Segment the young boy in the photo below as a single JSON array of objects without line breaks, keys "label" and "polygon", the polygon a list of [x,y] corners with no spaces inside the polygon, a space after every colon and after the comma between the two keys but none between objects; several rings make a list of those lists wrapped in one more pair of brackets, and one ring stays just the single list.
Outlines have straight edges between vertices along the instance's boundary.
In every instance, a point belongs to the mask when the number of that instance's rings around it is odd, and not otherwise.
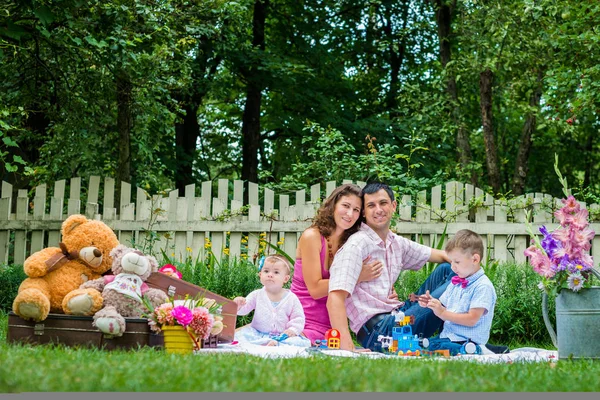
[{"label": "young boy", "polygon": [[428,350],[450,350],[450,355],[455,355],[466,350],[467,353],[481,353],[481,347],[488,342],[497,297],[494,287],[480,266],[484,248],[481,237],[475,232],[465,229],[457,232],[455,236],[447,243],[445,250],[451,261],[451,268],[458,275],[453,277],[451,283],[438,300],[430,296],[429,292],[419,298],[419,305],[429,308],[444,322],[443,329],[439,336],[430,339]]},{"label": "young boy", "polygon": [[305,315],[301,304],[297,296],[288,289],[283,287],[290,278],[290,264],[286,258],[280,255],[269,255],[261,260],[259,267],[259,277],[263,287],[250,293],[247,297],[237,297],[232,300],[238,305],[237,315],[246,315],[254,309],[254,314],[251,324],[242,328],[236,332],[235,339],[241,342],[246,342],[260,345],[275,346],[279,344],[284,344],[303,347],[310,347],[310,340],[301,335],[305,324]]}]

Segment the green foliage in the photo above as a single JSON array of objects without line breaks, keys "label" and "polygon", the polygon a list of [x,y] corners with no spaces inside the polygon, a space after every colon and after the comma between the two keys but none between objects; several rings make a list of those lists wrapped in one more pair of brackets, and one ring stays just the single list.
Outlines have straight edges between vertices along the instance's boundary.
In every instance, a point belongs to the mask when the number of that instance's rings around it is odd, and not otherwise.
[{"label": "green foliage", "polygon": [[17,293],[19,287],[22,281],[27,277],[22,266],[8,265],[0,265],[0,310],[6,312],[12,310],[12,305]]},{"label": "green foliage", "polygon": [[19,144],[13,139],[12,132],[19,129],[12,125],[13,115],[24,115],[26,114],[22,107],[20,107],[16,110],[12,111],[6,109],[4,105],[0,104],[0,137],[1,141],[0,146],[0,174],[8,173],[15,174],[32,175],[34,171],[18,152],[19,148]]},{"label": "green foliage", "polygon": [[[479,76],[485,68],[493,72],[493,127],[504,194],[511,193],[517,155],[524,145],[521,137],[528,117],[535,116],[527,167],[526,192],[561,193],[547,160],[558,152],[572,189],[590,199],[598,198],[600,165],[598,132],[599,74],[597,49],[599,10],[585,2],[571,0],[456,2],[451,14],[450,59],[442,59],[435,6],[449,2],[342,2],[329,0],[307,3],[287,0],[267,3],[264,50],[253,45],[253,1],[206,0],[202,2],[113,0],[67,0],[59,2],[5,0],[0,17],[0,154],[7,173],[18,168],[20,178],[36,184],[89,175],[116,176],[119,171],[120,134],[118,81],[131,84],[131,119],[130,142],[133,184],[153,192],[173,185],[182,166],[190,166],[192,181],[240,177],[244,160],[242,129],[248,82],[259,82],[263,89],[260,107],[259,169],[261,181],[283,190],[293,190],[325,180],[386,180],[400,193],[411,193],[453,177],[464,182],[476,176],[478,188],[487,189],[487,154],[481,124]],[[180,152],[185,111],[196,112],[197,133],[188,155]],[[466,167],[457,161],[457,130],[468,135],[472,160]],[[539,104],[530,100],[539,87],[542,92]],[[452,82],[456,85],[456,94],[449,93]]]},{"label": "green foliage", "polygon": [[429,151],[421,143],[425,140],[414,131],[408,139],[403,153],[396,145],[384,144],[379,147],[376,143],[376,138],[370,135],[366,135],[366,148],[364,153],[358,155],[354,146],[350,144],[341,131],[330,126],[325,128],[314,122],[308,121],[304,130],[308,133],[302,140],[302,144],[309,144],[307,154],[311,161],[301,160],[291,165],[292,172],[288,175],[284,176],[280,182],[268,184],[271,188],[286,191],[290,191],[308,187],[315,182],[332,181],[340,182],[345,179],[357,181],[380,181],[388,183],[395,191],[405,194],[413,194],[443,180],[440,172],[431,178],[417,177],[417,171],[423,164],[414,158],[419,153]]}]

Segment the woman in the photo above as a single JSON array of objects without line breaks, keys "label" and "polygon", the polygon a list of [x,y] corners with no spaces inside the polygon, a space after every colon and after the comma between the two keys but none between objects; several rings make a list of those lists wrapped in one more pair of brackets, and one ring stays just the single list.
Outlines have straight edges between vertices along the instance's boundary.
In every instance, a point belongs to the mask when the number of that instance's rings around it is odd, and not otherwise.
[{"label": "woman", "polygon": [[[331,327],[326,306],[329,280],[329,268],[338,249],[345,243],[349,236],[356,232],[360,226],[362,208],[361,189],[355,184],[343,184],[335,189],[318,210],[312,225],[304,231],[299,240],[291,287],[291,291],[299,298],[304,310],[306,319],[304,333],[312,342],[318,339],[324,339],[325,332]],[[363,261],[363,269],[359,278],[359,282],[372,280],[381,274],[382,264],[379,260],[371,262],[367,259]]]}]

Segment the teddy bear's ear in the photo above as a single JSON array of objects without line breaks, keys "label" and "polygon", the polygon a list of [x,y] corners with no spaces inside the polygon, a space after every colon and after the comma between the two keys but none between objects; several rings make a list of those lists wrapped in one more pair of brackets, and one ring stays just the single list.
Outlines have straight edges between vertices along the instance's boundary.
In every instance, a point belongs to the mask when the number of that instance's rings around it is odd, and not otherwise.
[{"label": "teddy bear's ear", "polygon": [[64,235],[68,234],[73,231],[76,227],[87,222],[88,220],[84,215],[76,214],[69,217],[63,222],[61,230],[62,230],[62,235]]},{"label": "teddy bear's ear", "polygon": [[158,272],[158,263],[155,257],[153,256],[146,256],[150,263],[152,273],[153,272]]},{"label": "teddy bear's ear", "polygon": [[110,257],[114,260],[122,256],[127,252],[128,248],[128,247],[122,244],[119,244],[118,246],[113,249],[112,249],[110,253]]}]

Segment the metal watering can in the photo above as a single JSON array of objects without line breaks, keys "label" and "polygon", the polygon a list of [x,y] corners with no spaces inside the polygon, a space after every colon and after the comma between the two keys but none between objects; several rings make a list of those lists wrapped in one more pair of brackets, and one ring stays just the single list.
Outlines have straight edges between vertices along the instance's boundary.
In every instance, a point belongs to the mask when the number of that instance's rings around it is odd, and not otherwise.
[{"label": "metal watering can", "polygon": [[[591,358],[600,359],[600,303],[600,286],[594,286],[590,288],[581,289],[578,293],[562,289],[556,298],[556,333],[548,315],[548,297],[546,293],[542,293],[542,308],[544,321],[553,343],[558,350],[559,359],[578,358]],[[593,268],[592,273],[600,279],[600,273]]]}]

